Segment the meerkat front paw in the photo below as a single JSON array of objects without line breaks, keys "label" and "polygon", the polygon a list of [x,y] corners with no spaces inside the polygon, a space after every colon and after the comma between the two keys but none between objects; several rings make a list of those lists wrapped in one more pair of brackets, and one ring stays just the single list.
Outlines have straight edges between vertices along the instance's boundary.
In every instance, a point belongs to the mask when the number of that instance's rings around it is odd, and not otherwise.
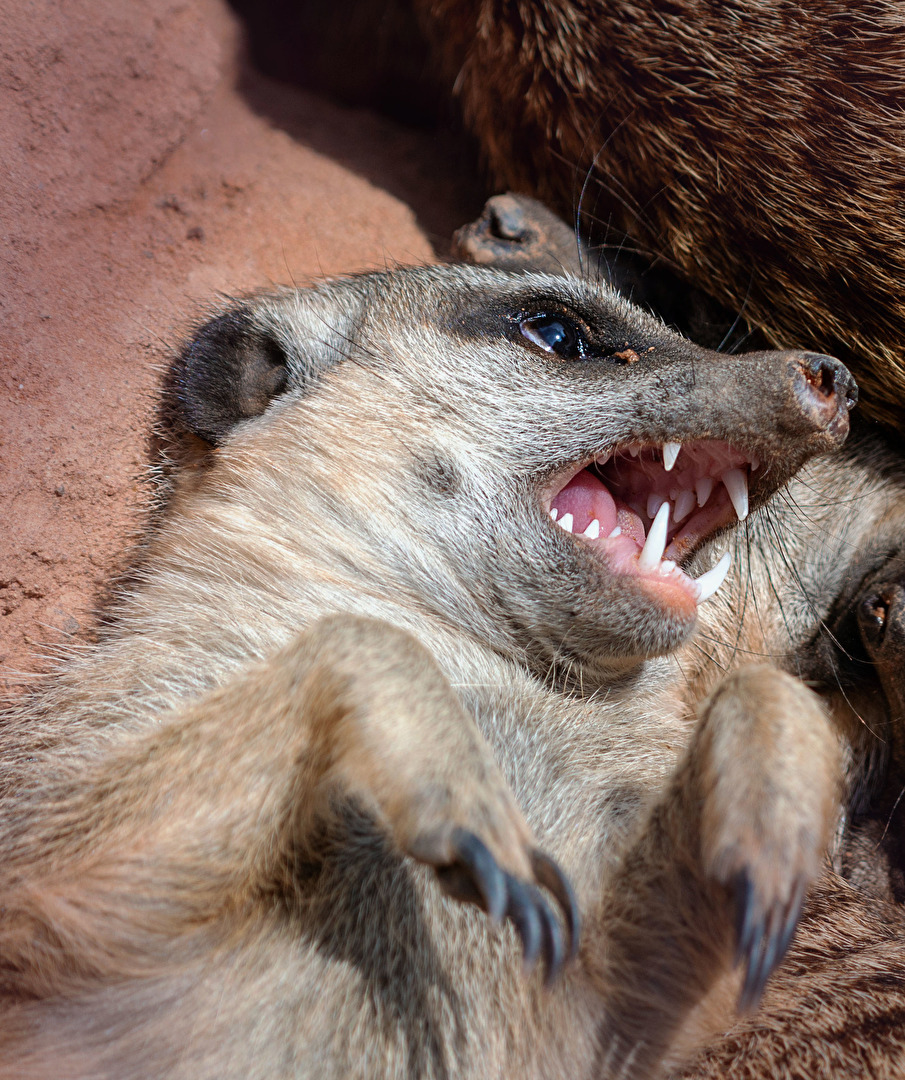
[{"label": "meerkat front paw", "polygon": [[[513,923],[521,942],[525,971],[530,971],[542,958],[547,986],[551,984],[577,952],[580,929],[578,902],[568,878],[552,858],[540,851],[516,801],[490,757],[482,760],[482,745],[477,742],[466,751],[461,747],[455,779],[447,777],[444,785],[429,783],[409,803],[404,851],[412,857],[434,869],[441,888],[452,899],[477,905],[496,923],[506,920]],[[559,909],[561,918],[557,919],[551,899]]]},{"label": "meerkat front paw", "polygon": [[701,851],[704,871],[731,890],[736,908],[736,958],[745,970],[738,1006],[744,1012],[759,1003],[767,979],[782,960],[796,928],[807,888],[819,873],[838,809],[841,762],[838,742],[817,696],[799,681],[767,665],[746,667],[728,676],[705,703],[693,759],[701,795]]},{"label": "meerkat front paw", "polygon": [[[430,856],[424,848],[412,853],[418,858],[435,866],[440,885],[447,894],[457,900],[474,903],[487,912],[493,922],[499,922],[505,918],[513,923],[522,943],[525,970],[532,970],[540,956],[544,960],[546,985],[550,985],[557,977],[565,964],[573,959],[577,951],[580,928],[580,916],[576,898],[568,878],[550,857],[535,848],[529,852],[530,877],[521,878],[503,869],[479,836],[459,826],[451,831],[448,844],[442,853],[434,847]],[[565,935],[542,888],[549,893],[559,906],[565,926]]]},{"label": "meerkat front paw", "polygon": [[[308,675],[296,680],[313,704],[312,726],[317,734],[310,759],[320,763],[323,796],[338,787],[373,809],[399,851],[434,869],[442,889],[454,899],[476,903],[495,921],[511,920],[521,938],[525,967],[531,970],[542,955],[549,983],[576,952],[580,919],[576,900],[568,880],[552,859],[537,850],[536,841],[488,745],[428,650],[408,632],[377,620],[339,614],[323,619],[302,636],[296,648]],[[299,825],[309,824],[330,805],[329,797],[309,800],[306,818],[300,810]],[[550,896],[561,909],[565,933],[557,919]],[[291,648],[290,674],[299,660]]]}]

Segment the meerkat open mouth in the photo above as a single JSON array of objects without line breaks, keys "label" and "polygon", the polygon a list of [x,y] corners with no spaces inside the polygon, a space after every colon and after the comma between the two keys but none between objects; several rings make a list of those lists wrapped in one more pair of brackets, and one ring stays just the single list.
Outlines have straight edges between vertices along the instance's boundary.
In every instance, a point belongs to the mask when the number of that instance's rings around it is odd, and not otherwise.
[{"label": "meerkat open mouth", "polygon": [[760,466],[757,459],[723,442],[704,440],[684,444],[667,442],[661,446],[624,445],[572,473],[565,484],[546,500],[545,508],[557,525],[602,556],[613,573],[637,577],[659,590],[678,588],[697,605],[712,596],[726,578],[730,558],[727,552],[713,569],[694,580],[676,564],[716,531],[748,516],[748,476]]}]

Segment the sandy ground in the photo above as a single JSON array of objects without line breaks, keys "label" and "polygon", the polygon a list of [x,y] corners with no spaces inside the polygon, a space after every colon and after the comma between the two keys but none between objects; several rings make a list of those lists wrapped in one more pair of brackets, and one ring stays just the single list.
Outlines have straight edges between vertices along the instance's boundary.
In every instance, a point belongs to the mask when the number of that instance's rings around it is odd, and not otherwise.
[{"label": "sandy ground", "polygon": [[0,279],[0,689],[14,690],[23,675],[45,667],[49,647],[89,636],[106,581],[125,566],[148,504],[148,437],[160,376],[170,351],[217,295],[389,264],[430,261],[454,229],[479,209],[475,183],[450,140],[401,128],[366,112],[348,110],[256,75],[242,65],[242,34],[233,14],[218,0],[154,0],[138,5],[112,0],[38,0],[0,9],[0,223],[4,250]]}]

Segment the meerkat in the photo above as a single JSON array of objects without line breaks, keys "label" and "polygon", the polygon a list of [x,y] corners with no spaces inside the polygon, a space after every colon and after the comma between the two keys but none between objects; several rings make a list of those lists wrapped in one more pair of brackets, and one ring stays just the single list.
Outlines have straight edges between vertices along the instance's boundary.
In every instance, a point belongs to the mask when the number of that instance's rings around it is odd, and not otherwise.
[{"label": "meerkat", "polygon": [[[0,1076],[33,1078],[653,1076],[685,1060],[754,1003],[786,948],[838,815],[840,744],[818,697],[791,676],[764,662],[738,668],[689,710],[673,662],[726,571],[709,542],[769,496],[808,459],[840,446],[856,386],[841,363],[812,353],[754,353],[728,362],[683,340],[605,288],[551,276],[444,267],[371,274],[240,301],[201,328],[175,364],[170,403],[187,441],[168,501],[135,579],[100,641],[4,718],[0,782]],[[679,516],[670,488],[695,492],[695,508]]]}]

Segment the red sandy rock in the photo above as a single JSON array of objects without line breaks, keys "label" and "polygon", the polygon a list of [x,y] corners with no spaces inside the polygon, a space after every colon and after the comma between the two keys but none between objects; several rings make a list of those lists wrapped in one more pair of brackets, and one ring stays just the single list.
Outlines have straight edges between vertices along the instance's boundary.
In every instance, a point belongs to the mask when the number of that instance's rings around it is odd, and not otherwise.
[{"label": "red sandy rock", "polygon": [[5,254],[0,271],[0,508],[0,686],[12,690],[19,673],[42,667],[41,648],[89,632],[102,583],[125,564],[124,550],[140,527],[147,499],[147,438],[159,377],[171,347],[218,291],[235,293],[276,282],[305,282],[320,275],[432,258],[432,247],[403,198],[448,208],[447,214],[425,210],[430,226],[441,233],[468,217],[471,208],[456,208],[453,178],[431,174],[436,147],[430,139],[251,76],[237,89],[238,28],[233,17],[218,0],[160,0],[126,7],[116,0],[91,0],[79,5],[37,0],[4,11],[0,84],[0,226]]}]

